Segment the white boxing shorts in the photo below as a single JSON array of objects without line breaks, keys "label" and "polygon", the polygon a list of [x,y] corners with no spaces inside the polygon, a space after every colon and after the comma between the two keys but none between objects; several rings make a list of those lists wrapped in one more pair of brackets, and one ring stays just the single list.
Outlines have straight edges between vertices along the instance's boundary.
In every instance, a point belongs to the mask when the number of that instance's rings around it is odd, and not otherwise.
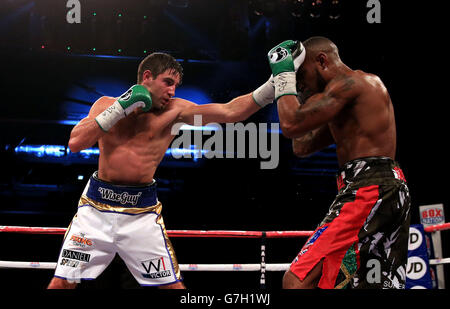
[{"label": "white boxing shorts", "polygon": [[79,201],[77,212],[67,230],[59,256],[54,276],[73,282],[95,279],[109,264],[117,253],[120,256],[138,283],[143,286],[154,286],[171,284],[182,280],[176,256],[166,231],[161,213],[162,205],[157,199],[155,182],[149,185],[141,186],[124,186],[116,185],[99,180],[96,171],[89,181]]}]

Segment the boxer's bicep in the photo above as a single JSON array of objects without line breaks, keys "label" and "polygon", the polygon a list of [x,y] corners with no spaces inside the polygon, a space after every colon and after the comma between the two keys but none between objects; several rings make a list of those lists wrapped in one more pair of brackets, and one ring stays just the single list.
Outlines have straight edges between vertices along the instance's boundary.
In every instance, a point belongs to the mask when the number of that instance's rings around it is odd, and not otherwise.
[{"label": "boxer's bicep", "polygon": [[329,122],[337,115],[344,105],[344,101],[336,99],[336,98],[327,94],[320,94],[310,98],[304,106],[299,111],[300,116],[299,117],[310,123],[313,129],[320,127],[320,126]]},{"label": "boxer's bicep", "polygon": [[[332,120],[334,116],[338,113],[341,108],[340,102],[334,98],[322,93],[311,96],[304,105],[298,105],[297,109],[292,111],[293,116],[290,116],[288,120],[284,121],[280,115],[281,128],[284,135],[289,138],[297,138],[302,136],[313,130],[318,128]],[[283,102],[287,102],[288,98],[280,97],[278,105],[279,114],[282,107],[280,104],[286,104]]]},{"label": "boxer's bicep", "polygon": [[346,105],[352,101],[356,95],[357,89],[355,81],[352,77],[344,76],[339,76],[330,82],[326,87],[323,93],[321,93],[308,99],[306,103],[304,112],[313,120],[317,117],[317,121],[321,125],[330,122],[344,107]]},{"label": "boxer's bicep", "polygon": [[254,101],[250,93],[233,99],[227,103],[213,103],[201,105],[191,105],[181,111],[177,121],[189,124],[194,124],[194,117],[197,116],[196,119],[201,119],[203,125],[211,122],[224,123],[241,121],[247,119],[252,114],[259,110],[260,108]]},{"label": "boxer's bicep", "polygon": [[200,105],[196,105],[190,106],[182,110],[178,118],[178,122],[182,122],[191,125],[204,125],[211,122],[226,122],[229,114],[229,111],[225,105],[226,104],[210,103],[211,104]]},{"label": "boxer's bicep", "polygon": [[324,92],[316,94],[308,98],[304,104],[299,106],[295,112],[294,120],[287,126],[286,135],[291,138],[299,137],[332,121],[348,103],[352,102],[359,90],[354,80],[350,77],[339,77],[329,83],[325,89]]},{"label": "boxer's bicep", "polygon": [[69,138],[68,145],[72,152],[77,152],[83,149],[93,146],[104,133],[97,123],[95,117],[98,115],[111,105],[115,100],[114,98],[106,97],[102,97],[95,102],[91,108],[87,116],[80,121],[72,130]]}]

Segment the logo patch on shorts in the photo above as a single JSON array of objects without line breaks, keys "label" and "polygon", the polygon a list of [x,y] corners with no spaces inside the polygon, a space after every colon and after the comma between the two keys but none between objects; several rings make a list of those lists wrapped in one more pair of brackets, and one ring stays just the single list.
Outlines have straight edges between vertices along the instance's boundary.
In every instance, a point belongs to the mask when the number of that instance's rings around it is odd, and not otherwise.
[{"label": "logo patch on shorts", "polygon": [[307,242],[303,247],[298,256],[300,256],[306,253],[309,249],[309,248],[320,236],[328,227],[329,226],[324,226],[324,227],[317,229]]},{"label": "logo patch on shorts", "polygon": [[164,261],[164,257],[160,257],[158,258],[152,259],[140,262],[143,267],[145,271],[145,273],[141,273],[144,278],[157,279],[171,276],[171,271],[170,269],[166,269],[166,262]]},{"label": "logo patch on shorts", "polygon": [[91,256],[92,255],[83,252],[75,251],[71,250],[63,249],[61,256],[62,258],[60,264],[60,265],[65,266],[76,268],[83,265],[83,263],[89,263]]},{"label": "logo patch on shorts", "polygon": [[84,248],[87,246],[90,247],[94,244],[93,243],[91,239],[86,238],[84,233],[80,233],[79,235],[73,234],[70,239],[73,245]]},{"label": "logo patch on shorts", "polygon": [[404,175],[402,170],[400,168],[396,167],[395,166],[392,170],[394,174],[394,176],[395,178],[403,181],[406,182],[406,179]]},{"label": "logo patch on shorts", "polygon": [[80,261],[85,262],[89,262],[90,260],[91,255],[83,252],[76,251],[63,249],[62,253],[62,257],[66,258]]},{"label": "logo patch on shorts", "polygon": [[142,194],[142,192],[138,192],[138,193],[134,195],[130,194],[127,192],[117,193],[110,189],[99,187],[98,190],[100,192],[102,199],[109,200],[109,201],[118,202],[124,205],[125,204],[130,204],[134,206],[137,205],[139,199]]}]

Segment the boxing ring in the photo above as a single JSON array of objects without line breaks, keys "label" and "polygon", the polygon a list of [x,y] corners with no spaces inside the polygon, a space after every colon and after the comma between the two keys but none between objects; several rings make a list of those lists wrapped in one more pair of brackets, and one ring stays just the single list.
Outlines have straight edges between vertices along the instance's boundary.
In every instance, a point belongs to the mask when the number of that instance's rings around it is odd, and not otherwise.
[{"label": "boxing ring", "polygon": [[[241,264],[179,264],[181,271],[219,271],[236,272],[247,271],[260,272],[260,287],[265,288],[267,271],[286,271],[289,267],[291,263],[266,263],[265,259],[266,253],[266,249],[265,240],[273,238],[297,238],[308,237],[312,235],[314,231],[247,231],[225,230],[167,230],[169,237],[176,238],[251,238],[259,238],[261,242],[260,252],[261,256],[259,263]],[[66,228],[44,227],[8,226],[0,226],[0,232],[5,233],[13,233],[51,235],[64,235],[67,229]],[[52,270],[56,268],[56,262],[9,261],[0,260],[0,269],[43,269]],[[424,231],[432,235],[450,229],[450,223],[445,223],[426,227],[425,226]],[[444,265],[450,263],[450,258],[446,258],[438,257],[429,259],[429,265]],[[442,252],[442,247],[438,248],[434,247],[434,252]],[[439,288],[445,288],[440,285]]]}]

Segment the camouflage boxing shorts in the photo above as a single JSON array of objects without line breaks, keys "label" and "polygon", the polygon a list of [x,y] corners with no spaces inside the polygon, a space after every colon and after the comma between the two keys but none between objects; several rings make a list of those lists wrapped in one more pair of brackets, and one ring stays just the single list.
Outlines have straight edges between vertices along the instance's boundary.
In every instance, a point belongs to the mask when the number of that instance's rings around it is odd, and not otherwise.
[{"label": "camouflage boxing shorts", "polygon": [[405,287],[408,239],[410,220],[410,195],[404,175],[397,162],[385,157],[367,157],[350,161],[340,169],[337,177],[338,193],[326,216],[305,244],[290,266],[290,270],[302,281],[319,261],[323,261],[322,272],[318,287],[323,289],[344,288],[386,288],[401,289]]}]

